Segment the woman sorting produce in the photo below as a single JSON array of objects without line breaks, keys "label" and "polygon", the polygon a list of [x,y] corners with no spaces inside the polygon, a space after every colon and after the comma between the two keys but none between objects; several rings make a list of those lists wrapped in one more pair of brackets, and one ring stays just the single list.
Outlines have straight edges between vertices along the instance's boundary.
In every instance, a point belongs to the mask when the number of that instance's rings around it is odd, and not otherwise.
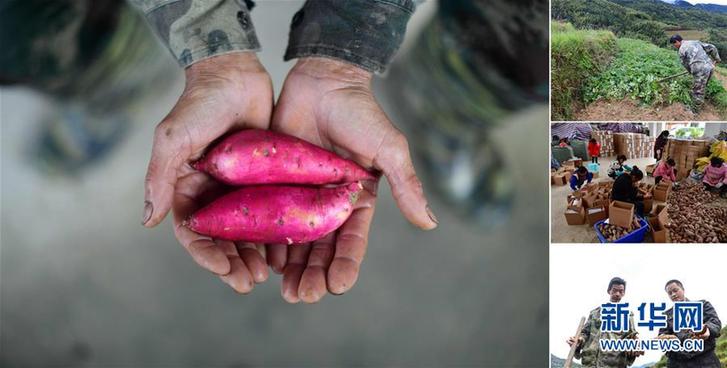
[{"label": "woman sorting produce", "polygon": [[635,205],[635,211],[638,216],[643,217],[644,215],[644,197],[648,198],[650,194],[641,192],[637,186],[638,182],[643,179],[643,172],[636,166],[634,166],[630,173],[623,173],[617,177],[614,183],[611,195],[611,199],[619,201],[631,203]]}]

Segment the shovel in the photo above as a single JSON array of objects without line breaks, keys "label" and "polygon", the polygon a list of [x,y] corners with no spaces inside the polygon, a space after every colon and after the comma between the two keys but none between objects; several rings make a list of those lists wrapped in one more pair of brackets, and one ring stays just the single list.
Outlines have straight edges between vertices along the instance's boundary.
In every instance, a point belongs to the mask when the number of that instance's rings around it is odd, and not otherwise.
[{"label": "shovel", "polygon": [[674,75],[658,80],[657,83],[661,83],[678,77],[688,74],[690,73],[688,71],[684,71],[684,72]]}]

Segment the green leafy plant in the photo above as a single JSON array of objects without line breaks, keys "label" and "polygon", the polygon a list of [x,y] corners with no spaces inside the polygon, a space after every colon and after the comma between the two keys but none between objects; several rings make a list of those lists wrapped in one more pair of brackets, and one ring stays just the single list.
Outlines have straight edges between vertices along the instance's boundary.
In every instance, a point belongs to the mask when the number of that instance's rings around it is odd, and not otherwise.
[{"label": "green leafy plant", "polygon": [[[644,41],[624,38],[617,40],[618,52],[617,56],[606,70],[590,77],[586,83],[583,97],[586,104],[602,99],[609,100],[619,100],[629,98],[648,105],[672,104],[678,102],[689,106],[693,104],[691,95],[692,79],[689,75],[659,82],[661,79],[678,74],[685,71],[675,51],[661,48]],[[709,83],[706,91],[707,99],[711,100],[720,110],[727,108],[724,102],[727,98],[727,91],[718,81],[713,79]]]},{"label": "green leafy plant", "polygon": [[676,138],[699,138],[703,136],[704,134],[704,128],[694,127],[685,127],[681,128],[678,128],[675,133]]}]

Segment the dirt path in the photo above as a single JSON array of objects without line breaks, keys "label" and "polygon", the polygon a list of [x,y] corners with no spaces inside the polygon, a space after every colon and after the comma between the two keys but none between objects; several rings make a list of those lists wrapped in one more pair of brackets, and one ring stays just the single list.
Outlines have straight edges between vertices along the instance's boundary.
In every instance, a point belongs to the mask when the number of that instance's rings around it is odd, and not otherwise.
[{"label": "dirt path", "polygon": [[715,121],[724,120],[711,104],[706,104],[699,114],[692,113],[685,105],[678,103],[666,106],[655,107],[651,106],[643,106],[631,100],[622,100],[620,101],[598,101],[575,113],[575,120],[580,121],[609,121],[616,120],[621,121],[625,120],[642,121]]}]

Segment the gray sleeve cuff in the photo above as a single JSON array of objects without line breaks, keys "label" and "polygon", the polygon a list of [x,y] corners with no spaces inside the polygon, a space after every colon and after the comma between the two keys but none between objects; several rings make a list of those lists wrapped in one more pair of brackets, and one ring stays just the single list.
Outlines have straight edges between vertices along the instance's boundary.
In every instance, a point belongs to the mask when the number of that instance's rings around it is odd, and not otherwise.
[{"label": "gray sleeve cuff", "polygon": [[249,13],[249,9],[240,2],[233,0],[212,0],[208,1],[192,0],[132,0],[132,4],[143,11],[147,20],[162,41],[166,45],[182,67],[186,67],[198,61],[211,57],[232,52],[247,51],[259,51],[260,47]]},{"label": "gray sleeve cuff", "polygon": [[369,71],[379,73],[384,71],[403,41],[407,23],[415,8],[413,0],[308,0],[294,16],[289,36],[289,43],[283,60],[287,60],[309,56],[317,56],[333,58],[349,62]]}]

